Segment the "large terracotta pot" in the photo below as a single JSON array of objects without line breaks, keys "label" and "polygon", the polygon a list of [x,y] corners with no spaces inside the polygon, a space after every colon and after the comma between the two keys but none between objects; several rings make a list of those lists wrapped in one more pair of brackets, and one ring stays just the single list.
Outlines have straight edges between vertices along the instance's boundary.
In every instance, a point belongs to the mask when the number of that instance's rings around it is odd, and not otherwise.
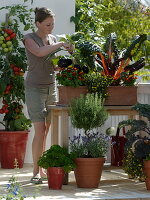
[{"label": "large terracotta pot", "polygon": [[63,184],[64,180],[65,173],[63,168],[61,167],[49,167],[47,170],[48,185],[49,189],[53,189],[57,190],[61,189]]},{"label": "large terracotta pot", "polygon": [[137,103],[137,87],[135,86],[109,86],[108,89],[108,95],[109,95],[105,102],[105,105],[108,106],[129,106],[133,105]]},{"label": "large terracotta pot", "polygon": [[146,160],[142,161],[144,162],[144,173],[146,176],[145,182],[147,190],[150,190],[150,160]]},{"label": "large terracotta pot", "polygon": [[[109,86],[108,89],[108,97],[105,102],[105,105],[108,106],[129,106],[133,105],[137,103],[137,87],[133,86]],[[71,100],[71,99],[75,98],[80,97],[81,94],[87,94],[88,92],[88,90],[86,86],[82,86],[75,88],[68,86],[58,86],[58,100],[59,98],[58,104],[67,105],[69,105]]]},{"label": "large terracotta pot", "polygon": [[74,170],[75,177],[77,185],[77,187],[82,188],[97,188],[99,185],[101,177],[103,167],[105,160],[104,158],[77,158],[75,159],[76,167]]},{"label": "large terracotta pot", "polygon": [[17,167],[16,165],[17,163],[19,168],[23,168],[24,161],[26,149],[26,147],[28,136],[28,131],[6,131],[0,130],[0,156],[1,168],[10,169]]}]

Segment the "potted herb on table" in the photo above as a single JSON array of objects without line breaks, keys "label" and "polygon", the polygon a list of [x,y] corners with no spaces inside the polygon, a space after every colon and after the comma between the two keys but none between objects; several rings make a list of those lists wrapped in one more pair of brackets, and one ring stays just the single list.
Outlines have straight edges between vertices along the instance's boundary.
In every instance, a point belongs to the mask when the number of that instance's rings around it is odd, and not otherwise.
[{"label": "potted herb on table", "polygon": [[109,137],[104,134],[99,132],[96,128],[101,127],[107,119],[108,115],[103,105],[102,99],[96,94],[87,94],[86,96],[82,96],[79,98],[73,99],[70,106],[70,115],[73,126],[79,130],[81,129],[84,131],[82,135],[78,134],[76,137],[76,135],[72,138],[70,138],[70,151],[74,154],[75,158],[76,167],[74,170],[77,186],[83,188],[97,188],[99,184],[103,167],[108,146]]},{"label": "potted herb on table", "polygon": [[[24,48],[22,48],[21,43],[23,37],[22,33],[20,29],[20,23],[24,25],[24,30],[28,30],[30,27],[29,21],[31,12],[27,10],[25,6],[17,4],[17,5],[2,7],[0,10],[5,9],[7,10],[6,18],[5,22],[2,22],[0,29],[0,99],[2,103],[2,107],[0,109],[0,114],[4,120],[0,124],[4,126],[4,130],[0,130],[0,159],[2,168],[14,168],[14,160],[17,159],[19,167],[20,168],[24,167],[23,166],[29,129],[31,127],[31,123],[29,119],[25,116],[23,108],[23,104],[25,103],[24,86],[24,78],[23,76],[26,70],[27,66]],[[22,14],[20,17],[20,12]]]},{"label": "potted herb on table", "polygon": [[73,155],[68,153],[68,152],[67,148],[59,146],[60,145],[52,145],[48,150],[43,153],[38,162],[38,165],[43,168],[48,170],[47,171],[48,183],[49,189],[61,189],[64,179],[65,172],[70,172],[75,166],[74,160],[73,159]]}]

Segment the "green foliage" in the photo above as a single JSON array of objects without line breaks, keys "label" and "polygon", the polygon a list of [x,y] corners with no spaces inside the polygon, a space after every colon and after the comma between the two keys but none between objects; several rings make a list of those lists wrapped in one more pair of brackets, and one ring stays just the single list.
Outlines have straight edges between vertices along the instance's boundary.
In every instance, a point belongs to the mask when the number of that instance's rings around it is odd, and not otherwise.
[{"label": "green foliage", "polygon": [[6,190],[7,194],[2,196],[1,195],[0,193],[0,199],[3,200],[11,200],[9,199],[18,200],[23,200],[27,197],[24,195],[24,192],[22,188],[22,185],[20,184],[15,176],[12,176],[9,180],[8,184],[7,185]]},{"label": "green foliage", "polygon": [[0,123],[4,125],[6,130],[25,130],[31,127],[31,123],[29,119],[26,118],[23,112],[23,108],[22,104],[25,103],[24,86],[24,79],[23,75],[27,69],[25,50],[22,46],[23,33],[22,35],[23,30],[26,31],[29,29],[33,29],[33,24],[31,16],[32,9],[28,10],[27,6],[19,4],[10,6],[2,7],[1,6],[0,10],[7,10],[6,21],[1,23],[0,32],[0,97],[3,104],[0,110],[0,114],[4,114],[3,119],[4,123],[0,122]]},{"label": "green foliage", "polygon": [[[137,75],[136,73],[145,66],[145,58],[140,56],[142,55],[139,52],[141,46],[148,38],[147,34],[138,35],[140,36],[135,36],[133,40],[128,47],[122,49],[118,48],[117,43],[117,37],[116,33],[112,33],[108,35],[105,41],[101,47],[93,41],[91,39],[89,40],[86,39],[81,32],[70,35],[65,35],[61,36],[61,40],[72,43],[75,47],[70,57],[73,61],[73,63],[79,65],[81,68],[85,66],[92,72],[98,72],[101,74],[100,79],[108,79],[108,86],[111,82],[111,85],[116,85],[131,86],[136,84]],[[110,81],[112,78],[112,82]]]},{"label": "green foliage", "polygon": [[[149,32],[149,23],[150,19],[149,10],[150,9],[142,7],[140,3],[135,0],[129,1],[119,0],[121,1],[115,0],[76,0],[76,11],[75,16],[71,16],[71,22],[75,22],[76,32],[79,31],[83,32],[87,40],[91,39],[97,41],[97,43],[102,44],[104,39],[111,33],[115,32],[119,38],[117,43],[120,49],[124,48],[124,46],[128,46],[132,39],[135,35],[148,34]],[[146,41],[145,46],[140,47],[140,57],[145,55],[146,59],[147,67],[149,67],[150,59],[149,55],[150,43],[149,41]]]},{"label": "green foliage", "polygon": [[87,134],[83,136],[82,137],[80,133],[78,136],[74,136],[72,140],[70,137],[70,150],[74,155],[77,158],[94,158],[103,157],[106,155],[108,148],[108,142],[110,138],[107,136],[103,134],[98,132],[97,133],[91,132],[93,133],[88,132],[90,133],[85,133]]},{"label": "green foliage", "polygon": [[[125,120],[119,123],[119,128],[127,126],[130,127],[126,134],[127,139],[126,148],[127,153],[128,151],[132,146],[132,151],[133,151],[136,158],[141,159],[145,159],[149,154],[150,156],[150,138],[149,140],[150,132],[150,128],[149,124],[150,120],[150,105],[148,104],[139,104],[134,105],[133,108],[135,110],[139,113],[139,116],[144,117],[144,119],[138,120],[135,119],[131,120]],[[137,134],[139,130],[143,132],[141,134]]]},{"label": "green foliage", "polygon": [[79,40],[76,44],[76,48],[78,49],[80,55],[83,59],[83,61],[91,70],[95,70],[100,71],[102,75],[109,76],[113,79],[112,85],[129,85],[134,84],[136,78],[134,74],[134,72],[139,70],[140,69],[145,66],[144,58],[140,58],[139,60],[136,60],[135,56],[139,50],[140,47],[142,43],[146,40],[147,40],[147,35],[145,34],[135,37],[135,38],[132,42],[128,48],[121,50],[118,48],[116,42],[117,36],[115,33],[111,33],[106,39],[105,43],[103,44],[103,48],[101,48],[93,42],[87,41],[83,39]]},{"label": "green foliage", "polygon": [[58,82],[58,84],[66,86],[76,87],[83,86],[84,84],[84,75],[85,73],[81,69],[80,67],[80,71],[76,66],[77,65],[72,64],[66,67],[62,67],[59,71],[60,72],[56,74],[56,79]]},{"label": "green foliage", "polygon": [[102,126],[108,117],[108,114],[103,105],[103,99],[96,94],[88,94],[84,96],[81,95],[80,98],[73,99],[71,102],[70,109],[71,122],[75,128],[84,129],[86,134],[87,131],[92,129],[98,127]]},{"label": "green foliage", "polygon": [[75,164],[73,158],[74,158],[72,154],[69,154],[67,149],[64,147],[62,147],[58,145],[52,145],[48,150],[44,152],[42,156],[40,158],[38,162],[38,165],[43,168],[47,169],[49,167],[63,167],[66,172],[68,172],[72,170],[74,167],[75,169]]},{"label": "green foliage", "polygon": [[141,159],[137,159],[139,158],[135,157],[134,152],[133,154],[132,149],[129,149],[128,153],[127,154],[123,160],[123,169],[129,176],[130,177],[131,177],[135,179],[144,180],[145,176],[144,178],[143,167],[143,160]]},{"label": "green foliage", "polygon": [[111,77],[107,76],[103,76],[98,72],[92,72],[94,73],[90,73],[85,76],[85,85],[87,85],[88,91],[91,93],[97,93],[99,97],[100,95],[102,99],[105,99],[108,95],[107,90],[108,86],[110,86],[113,81]]}]

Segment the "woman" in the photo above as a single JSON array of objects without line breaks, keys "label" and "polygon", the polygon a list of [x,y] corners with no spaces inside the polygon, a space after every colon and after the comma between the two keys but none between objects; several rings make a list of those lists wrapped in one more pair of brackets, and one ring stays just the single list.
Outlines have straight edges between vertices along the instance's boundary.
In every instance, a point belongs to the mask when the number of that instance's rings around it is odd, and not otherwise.
[{"label": "woman", "polygon": [[51,34],[54,27],[54,15],[52,11],[47,8],[43,7],[44,8],[35,8],[35,23],[37,28],[37,32],[30,33],[24,36],[24,43],[29,67],[27,75],[25,82],[25,88],[26,102],[29,115],[30,118],[33,123],[35,133],[32,144],[33,166],[33,177],[31,178],[31,182],[37,184],[42,182],[41,177],[43,174],[39,168],[37,163],[39,158],[42,154],[44,150],[46,136],[48,132],[50,125],[50,113],[47,106],[56,102],[55,77],[54,71],[55,69],[51,61],[46,59],[47,55],[53,52],[59,48],[63,47],[69,51],[71,51],[71,45],[67,43],[61,42],[57,42],[55,37]]}]

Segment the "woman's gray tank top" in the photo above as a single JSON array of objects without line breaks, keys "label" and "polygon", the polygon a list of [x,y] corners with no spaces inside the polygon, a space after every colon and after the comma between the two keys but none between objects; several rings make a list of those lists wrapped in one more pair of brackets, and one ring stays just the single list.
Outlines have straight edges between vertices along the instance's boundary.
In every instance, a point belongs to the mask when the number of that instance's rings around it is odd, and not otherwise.
[{"label": "woman's gray tank top", "polygon": [[[47,56],[42,57],[38,57],[36,56],[26,49],[26,52],[28,64],[28,70],[27,75],[25,81],[25,86],[34,87],[47,87],[51,84],[55,82],[55,79],[54,66],[50,60],[46,60]],[[44,44],[41,38],[35,33],[29,33],[24,36],[24,40],[28,38],[30,38],[34,40],[38,45],[39,47],[44,46]],[[56,40],[54,36],[49,35],[49,44],[51,41],[56,42]]]}]

